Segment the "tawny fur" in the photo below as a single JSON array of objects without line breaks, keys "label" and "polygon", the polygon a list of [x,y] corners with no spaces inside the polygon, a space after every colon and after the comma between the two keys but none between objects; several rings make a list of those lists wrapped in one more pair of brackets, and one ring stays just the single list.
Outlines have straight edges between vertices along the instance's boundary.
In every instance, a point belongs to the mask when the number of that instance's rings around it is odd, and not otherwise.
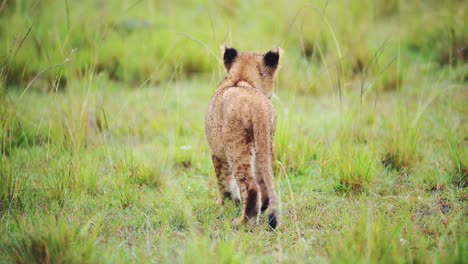
[{"label": "tawny fur", "polygon": [[224,45],[223,50],[224,61],[227,71],[227,76],[219,85],[209,105],[205,122],[206,135],[211,149],[212,158],[221,194],[221,205],[227,197],[243,204],[242,215],[239,220],[243,223],[258,223],[260,211],[267,210],[269,224],[274,229],[278,224],[278,200],[275,189],[272,169],[274,157],[273,145],[276,123],[276,112],[270,100],[273,91],[276,74],[279,68],[279,58],[282,51],[278,48],[265,54],[249,53],[239,53],[234,49]]}]

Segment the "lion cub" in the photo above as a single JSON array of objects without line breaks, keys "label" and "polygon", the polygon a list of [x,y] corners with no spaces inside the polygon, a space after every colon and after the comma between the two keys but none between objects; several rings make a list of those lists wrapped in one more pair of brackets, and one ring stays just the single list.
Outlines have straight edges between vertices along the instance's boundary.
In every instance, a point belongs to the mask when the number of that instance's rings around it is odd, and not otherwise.
[{"label": "lion cub", "polygon": [[239,203],[242,197],[243,208],[242,215],[238,222],[257,224],[260,212],[267,210],[269,227],[275,229],[279,223],[278,216],[278,200],[275,190],[272,167],[274,158],[273,143],[276,124],[276,115],[275,110],[270,100],[273,92],[275,78],[279,68],[279,60],[282,52],[279,47],[264,54],[240,52],[226,45],[222,47],[224,64],[227,70],[227,76],[220,84],[210,102],[205,121],[205,131],[212,155],[212,159],[222,197],[221,205],[227,197]]}]

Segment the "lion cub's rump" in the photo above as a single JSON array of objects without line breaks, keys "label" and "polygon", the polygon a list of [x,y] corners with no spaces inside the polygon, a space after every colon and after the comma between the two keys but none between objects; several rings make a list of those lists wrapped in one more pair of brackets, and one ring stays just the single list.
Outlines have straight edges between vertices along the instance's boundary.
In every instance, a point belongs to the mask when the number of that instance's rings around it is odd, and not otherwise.
[{"label": "lion cub's rump", "polygon": [[238,53],[234,48],[224,47],[224,63],[228,72],[227,76],[221,83],[210,102],[205,121],[206,134],[211,150],[213,163],[222,197],[220,202],[223,203],[225,198],[230,198],[239,203],[242,198],[243,208],[240,222],[258,223],[258,218],[261,211],[267,210],[269,225],[274,229],[278,224],[277,211],[278,201],[274,184],[272,166],[274,154],[273,149],[273,143],[276,124],[276,116],[274,107],[269,99],[272,94],[275,76],[279,67],[280,48],[276,49],[265,54],[249,53]]}]

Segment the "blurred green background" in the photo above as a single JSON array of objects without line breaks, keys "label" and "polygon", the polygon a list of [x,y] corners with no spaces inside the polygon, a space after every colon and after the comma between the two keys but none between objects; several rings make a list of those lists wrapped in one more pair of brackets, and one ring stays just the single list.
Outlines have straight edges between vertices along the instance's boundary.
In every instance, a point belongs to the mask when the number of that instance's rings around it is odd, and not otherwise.
[{"label": "blurred green background", "polygon": [[[155,84],[173,79],[183,79],[220,74],[219,47],[222,43],[228,43],[242,50],[266,51],[278,45],[286,51],[283,63],[283,73],[279,87],[304,92],[331,91],[331,84],[325,79],[336,76],[336,65],[340,65],[340,70],[348,79],[365,72],[369,78],[378,79],[377,89],[395,89],[396,75],[406,71],[407,67],[424,65],[425,73],[458,66],[463,69],[446,74],[452,80],[466,82],[467,36],[467,5],[462,1],[401,1],[397,0],[381,1],[252,1],[87,1],[51,1],[3,1],[0,23],[1,56],[3,60],[2,85],[7,87],[27,84],[35,75],[50,66],[63,63],[76,48],[69,64],[43,74],[45,80],[54,82],[60,74],[60,86],[91,73],[104,75],[112,81],[123,82],[131,86],[146,84]],[[397,82],[415,77],[410,75],[402,74]],[[34,87],[44,86],[44,82],[37,82]],[[391,67],[399,64],[398,73]],[[324,74],[331,70],[334,74]]]}]

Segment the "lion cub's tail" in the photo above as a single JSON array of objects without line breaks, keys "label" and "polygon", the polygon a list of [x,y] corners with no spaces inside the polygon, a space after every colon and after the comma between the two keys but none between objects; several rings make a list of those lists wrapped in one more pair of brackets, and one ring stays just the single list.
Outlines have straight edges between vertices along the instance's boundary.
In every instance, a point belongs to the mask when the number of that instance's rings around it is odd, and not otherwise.
[{"label": "lion cub's tail", "polygon": [[273,172],[273,161],[274,157],[273,148],[273,122],[269,122],[274,118],[266,118],[265,113],[257,112],[254,119],[253,125],[255,153],[255,160],[257,172],[257,180],[263,188],[262,189],[262,196],[267,196],[262,198],[263,202],[262,207],[266,209],[268,214],[268,223],[271,228],[274,229],[278,226],[277,212],[278,200],[275,190]]}]

